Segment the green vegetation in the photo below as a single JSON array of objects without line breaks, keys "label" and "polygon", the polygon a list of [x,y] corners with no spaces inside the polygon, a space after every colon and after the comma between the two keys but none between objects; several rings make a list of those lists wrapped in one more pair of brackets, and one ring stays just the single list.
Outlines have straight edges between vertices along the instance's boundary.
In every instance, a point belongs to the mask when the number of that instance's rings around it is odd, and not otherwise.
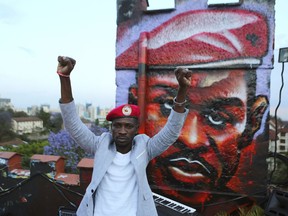
[{"label": "green vegetation", "polygon": [[16,147],[11,146],[6,146],[4,151],[15,152],[16,152],[22,155],[22,165],[23,169],[30,169],[30,157],[35,154],[43,154],[44,150],[44,147],[48,145],[48,141],[47,140],[45,141],[37,142],[33,142],[30,144],[23,144],[19,145]]},{"label": "green vegetation", "polygon": [[[263,216],[264,214],[264,210],[260,207],[256,205],[254,205],[250,208],[239,208],[237,214],[238,212],[238,216]],[[224,212],[220,212],[215,215],[216,216],[231,216],[228,213]],[[235,215],[234,213],[233,215]]]}]

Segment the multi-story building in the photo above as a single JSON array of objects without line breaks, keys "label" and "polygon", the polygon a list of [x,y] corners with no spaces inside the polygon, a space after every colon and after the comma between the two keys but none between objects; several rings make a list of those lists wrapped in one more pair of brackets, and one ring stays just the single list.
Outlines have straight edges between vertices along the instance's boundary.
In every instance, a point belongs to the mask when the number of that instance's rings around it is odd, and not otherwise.
[{"label": "multi-story building", "polygon": [[44,112],[49,113],[50,111],[50,105],[48,104],[42,104],[40,107],[41,110],[42,108]]},{"label": "multi-story building", "polygon": [[275,145],[276,147],[276,152],[279,153],[287,153],[288,151],[288,131],[287,122],[283,121],[277,121],[277,132],[276,129],[275,119],[270,119],[269,124],[270,128],[269,133],[269,151],[271,152],[275,152]]},{"label": "multi-story building", "polygon": [[0,108],[9,109],[7,108],[12,108],[13,109],[14,108],[11,102],[11,99],[5,98],[0,98]]},{"label": "multi-story building", "polygon": [[28,107],[27,110],[27,114],[31,116],[35,116],[39,111],[39,107],[35,105],[34,106]]},{"label": "multi-story building", "polygon": [[277,143],[277,152],[280,153],[287,153],[288,151],[288,128],[284,128],[280,129],[277,135],[278,138]]},{"label": "multi-story building", "polygon": [[16,133],[21,135],[22,134],[28,133],[39,132],[43,131],[43,120],[37,117],[15,117],[13,118],[12,119],[12,130]]}]

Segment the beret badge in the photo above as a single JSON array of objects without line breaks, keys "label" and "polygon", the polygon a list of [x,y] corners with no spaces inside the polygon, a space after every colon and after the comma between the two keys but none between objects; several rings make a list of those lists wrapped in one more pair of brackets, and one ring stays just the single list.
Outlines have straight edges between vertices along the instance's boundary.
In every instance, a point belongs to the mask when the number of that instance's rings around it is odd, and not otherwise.
[{"label": "beret badge", "polygon": [[128,116],[130,116],[132,112],[132,110],[131,106],[127,105],[125,105],[122,109],[122,111],[123,115]]},{"label": "beret badge", "polygon": [[107,115],[105,120],[112,121],[117,118],[127,117],[131,117],[136,118],[138,119],[140,115],[140,110],[138,106],[137,105],[129,104],[124,104],[112,109]]}]

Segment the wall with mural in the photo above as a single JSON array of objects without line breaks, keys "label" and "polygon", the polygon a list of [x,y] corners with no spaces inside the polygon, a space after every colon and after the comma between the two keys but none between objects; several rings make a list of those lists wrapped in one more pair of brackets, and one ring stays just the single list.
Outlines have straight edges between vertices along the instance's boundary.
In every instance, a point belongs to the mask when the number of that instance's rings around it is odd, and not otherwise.
[{"label": "wall with mural", "polygon": [[207,0],[176,0],[174,9],[149,12],[145,11],[145,1],[127,0],[118,0],[116,55],[116,82],[117,86],[116,101],[117,105],[125,103],[134,103],[139,105],[141,110],[141,123],[140,132],[152,136],[162,128],[172,107],[177,88],[177,83],[174,77],[174,69],[179,66],[189,67],[194,73],[187,96],[187,106],[189,113],[179,139],[164,153],[151,161],[147,170],[151,189],[156,193],[196,209],[204,215],[213,215],[217,212],[224,211],[230,213],[241,207],[261,202],[265,197],[267,182],[267,170],[266,159],[268,148],[268,130],[270,75],[273,63],[274,21],[274,10],[275,0],[245,0],[239,5],[223,5],[215,7],[207,7]]}]

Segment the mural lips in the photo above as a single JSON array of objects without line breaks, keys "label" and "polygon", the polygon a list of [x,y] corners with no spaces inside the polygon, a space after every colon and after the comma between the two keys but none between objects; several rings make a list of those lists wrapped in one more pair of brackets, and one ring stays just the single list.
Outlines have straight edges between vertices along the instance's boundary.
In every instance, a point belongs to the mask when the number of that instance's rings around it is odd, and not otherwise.
[{"label": "mural lips", "polygon": [[[167,169],[168,174],[169,178],[167,177],[164,181],[179,182],[186,183],[185,187],[189,185],[194,188],[200,188],[203,186],[202,183],[215,184],[216,180],[219,173],[216,169],[203,158],[205,155],[205,151],[201,148],[195,151],[199,151],[203,157],[198,156],[200,153],[193,152],[192,154],[191,150],[185,150],[185,148],[179,148],[179,151],[164,158],[161,158],[163,169]],[[174,147],[181,145],[182,144],[178,142],[174,144]],[[169,184],[173,186],[173,183]]]}]

